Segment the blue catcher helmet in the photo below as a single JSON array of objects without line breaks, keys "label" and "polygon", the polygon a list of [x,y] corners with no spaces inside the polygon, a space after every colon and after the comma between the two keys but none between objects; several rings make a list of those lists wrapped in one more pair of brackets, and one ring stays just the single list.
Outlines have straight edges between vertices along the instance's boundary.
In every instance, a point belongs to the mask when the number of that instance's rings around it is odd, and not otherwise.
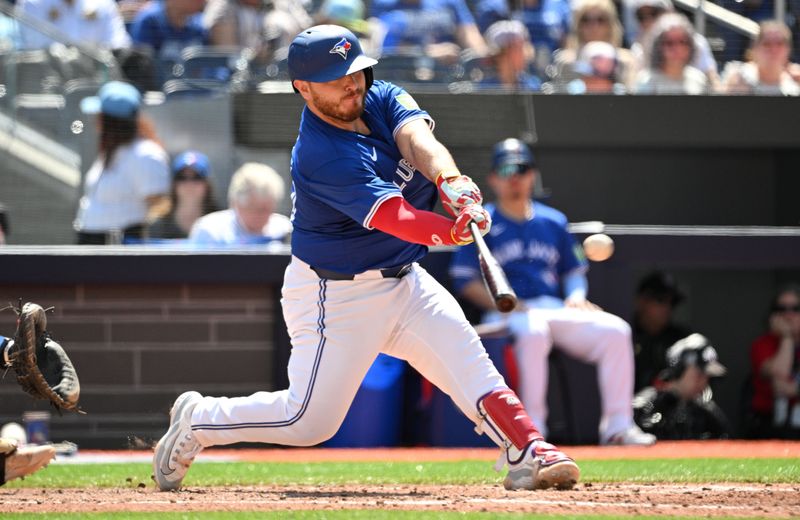
[{"label": "blue catcher helmet", "polygon": [[291,81],[302,80],[314,82],[329,82],[364,69],[366,77],[366,88],[369,89],[373,81],[372,67],[379,62],[364,55],[358,38],[349,30],[343,27],[335,25],[318,25],[303,31],[295,37],[290,45],[288,53],[288,70]]},{"label": "blue catcher helmet", "polygon": [[525,143],[518,139],[514,138],[508,138],[496,144],[493,149],[492,164],[492,170],[499,175],[504,177],[512,175],[520,171],[520,166],[531,168],[536,168],[536,161],[530,149]]}]

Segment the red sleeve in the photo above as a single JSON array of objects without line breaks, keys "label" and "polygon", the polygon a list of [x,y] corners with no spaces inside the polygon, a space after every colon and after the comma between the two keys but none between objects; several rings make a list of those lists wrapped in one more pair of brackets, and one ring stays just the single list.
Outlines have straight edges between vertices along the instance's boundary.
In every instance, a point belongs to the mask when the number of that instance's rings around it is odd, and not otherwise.
[{"label": "red sleeve", "polygon": [[408,242],[430,246],[435,245],[453,245],[457,243],[452,236],[453,221],[432,212],[416,209],[401,197],[394,197],[383,202],[378,208],[368,225]]},{"label": "red sleeve", "polygon": [[774,336],[770,335],[765,335],[756,339],[752,344],[750,354],[753,372],[757,377],[761,377],[761,368],[764,362],[773,357],[779,348]]}]

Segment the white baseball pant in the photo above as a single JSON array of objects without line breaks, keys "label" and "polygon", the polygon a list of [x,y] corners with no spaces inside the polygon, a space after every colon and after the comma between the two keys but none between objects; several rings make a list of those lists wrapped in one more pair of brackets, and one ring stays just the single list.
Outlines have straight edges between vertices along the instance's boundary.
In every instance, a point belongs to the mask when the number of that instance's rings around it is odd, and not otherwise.
[{"label": "white baseball pant", "polygon": [[557,308],[533,308],[503,316],[491,312],[485,319],[490,322],[506,320],[509,329],[515,338],[514,349],[519,371],[519,396],[539,431],[546,436],[547,422],[548,357],[553,346],[581,361],[596,365],[601,404],[601,419],[598,427],[601,440],[607,439],[633,425],[632,399],[633,391],[634,365],[630,326],[621,318],[606,312],[574,309],[561,306]]},{"label": "white baseball pant", "polygon": [[293,348],[288,365],[289,388],[281,391],[256,393],[246,397],[229,398],[203,397],[192,412],[192,429],[196,438],[204,447],[242,442],[257,442],[299,446],[315,445],[333,436],[341,424],[369,367],[380,352],[406,360],[425,377],[451,397],[462,411],[476,423],[480,424],[477,402],[480,398],[494,389],[506,386],[455,299],[418,264],[403,278],[382,278],[380,271],[368,271],[351,280],[323,280],[303,261],[293,257],[285,273],[282,295],[282,308]]}]

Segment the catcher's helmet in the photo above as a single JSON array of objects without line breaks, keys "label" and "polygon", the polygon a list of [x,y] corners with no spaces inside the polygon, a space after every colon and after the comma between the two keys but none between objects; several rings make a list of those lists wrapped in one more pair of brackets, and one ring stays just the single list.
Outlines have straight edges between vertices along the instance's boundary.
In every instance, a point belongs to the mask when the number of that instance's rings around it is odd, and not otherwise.
[{"label": "catcher's helmet", "polygon": [[523,165],[529,167],[535,167],[536,163],[533,155],[530,149],[525,143],[518,139],[514,138],[508,138],[498,143],[494,146],[492,160],[492,170],[502,176],[506,176],[517,172],[518,166]]},{"label": "catcher's helmet", "polygon": [[291,81],[302,80],[314,82],[328,82],[361,70],[365,72],[367,83],[366,88],[369,89],[373,81],[372,68],[378,61],[364,55],[358,38],[349,30],[343,27],[334,25],[318,25],[303,31],[295,37],[289,48],[288,55],[288,70]]}]

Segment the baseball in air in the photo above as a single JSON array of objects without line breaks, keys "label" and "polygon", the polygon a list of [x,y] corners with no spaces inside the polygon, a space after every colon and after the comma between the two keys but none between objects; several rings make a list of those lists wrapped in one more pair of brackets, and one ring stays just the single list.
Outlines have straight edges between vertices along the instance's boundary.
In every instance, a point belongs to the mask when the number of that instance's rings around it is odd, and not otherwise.
[{"label": "baseball in air", "polygon": [[592,261],[598,262],[605,261],[613,255],[614,249],[614,243],[611,237],[602,233],[587,236],[583,242],[583,246],[586,257]]}]

